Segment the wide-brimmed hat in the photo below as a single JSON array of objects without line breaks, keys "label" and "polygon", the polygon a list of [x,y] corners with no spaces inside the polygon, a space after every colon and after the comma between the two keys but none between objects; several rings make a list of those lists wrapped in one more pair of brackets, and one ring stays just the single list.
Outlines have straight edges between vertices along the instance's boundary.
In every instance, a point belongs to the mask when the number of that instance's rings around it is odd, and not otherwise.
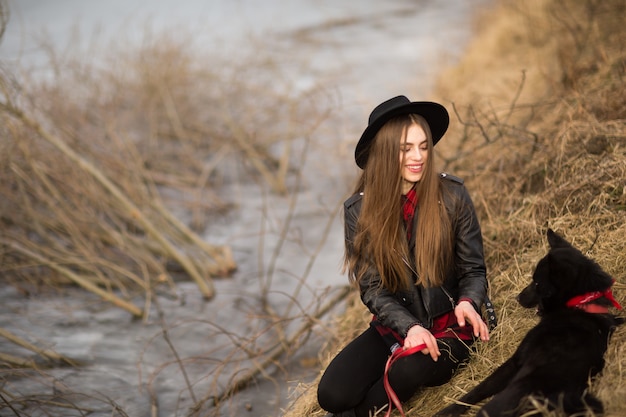
[{"label": "wide-brimmed hat", "polygon": [[395,117],[410,114],[417,114],[423,117],[429,125],[432,135],[433,145],[437,143],[447,130],[449,123],[449,116],[447,110],[439,103],[423,101],[419,102],[412,102],[406,97],[401,95],[390,99],[378,105],[371,113],[369,119],[368,124],[356,146],[355,153],[356,164],[362,169],[366,166],[372,142],[378,131],[386,122]]}]

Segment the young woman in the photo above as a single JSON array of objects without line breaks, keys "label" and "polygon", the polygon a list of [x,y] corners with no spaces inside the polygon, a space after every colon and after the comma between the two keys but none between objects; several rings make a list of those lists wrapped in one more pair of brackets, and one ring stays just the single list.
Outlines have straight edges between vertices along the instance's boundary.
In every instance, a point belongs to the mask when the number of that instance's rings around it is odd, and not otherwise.
[{"label": "young woman", "polygon": [[479,311],[487,296],[487,283],[481,231],[472,201],[460,178],[435,171],[433,149],[449,127],[449,115],[444,107],[434,102],[412,102],[404,96],[398,96],[382,103],[374,109],[355,150],[356,163],[363,170],[353,196],[344,203],[345,229],[345,267],[351,280],[360,290],[361,299],[373,315],[369,328],[346,346],[332,361],[321,378],[318,388],[318,400],[321,407],[330,412],[329,416],[366,417],[388,404],[383,378],[388,357],[396,348],[407,350],[422,345],[423,349],[397,360],[388,371],[388,382],[400,401],[407,401],[420,387],[441,385],[449,380],[458,366],[469,357],[471,345],[475,339],[489,340],[489,330]]}]

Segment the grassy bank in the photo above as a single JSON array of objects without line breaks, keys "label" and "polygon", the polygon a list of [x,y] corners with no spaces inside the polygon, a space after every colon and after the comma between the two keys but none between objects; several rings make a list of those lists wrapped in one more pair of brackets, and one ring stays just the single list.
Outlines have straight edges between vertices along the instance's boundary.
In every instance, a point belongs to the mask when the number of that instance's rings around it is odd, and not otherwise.
[{"label": "grassy bank", "polygon": [[[410,417],[428,416],[473,386],[511,355],[525,332],[538,321],[533,311],[525,311],[515,303],[515,296],[529,281],[534,265],[546,250],[545,231],[548,226],[562,234],[576,246],[600,263],[616,280],[614,294],[623,304],[626,298],[626,109],[624,105],[626,68],[626,30],[623,20],[626,6],[622,1],[570,0],[530,0],[522,2],[501,0],[477,22],[477,35],[459,64],[442,73],[435,96],[453,110],[452,126],[440,151],[442,168],[464,178],[479,212],[484,235],[492,298],[501,321],[488,344],[481,344],[471,362],[444,387],[424,390],[405,409]],[[602,375],[592,382],[592,390],[605,403],[606,417],[626,416],[626,328],[622,327],[614,335],[606,355],[607,364]],[[333,338],[320,357],[320,373],[336,352],[367,325],[369,314],[354,295],[346,314],[335,319]],[[325,415],[316,407],[315,382],[294,392],[294,403],[284,414],[289,417]],[[558,416],[539,407],[535,415]]]}]

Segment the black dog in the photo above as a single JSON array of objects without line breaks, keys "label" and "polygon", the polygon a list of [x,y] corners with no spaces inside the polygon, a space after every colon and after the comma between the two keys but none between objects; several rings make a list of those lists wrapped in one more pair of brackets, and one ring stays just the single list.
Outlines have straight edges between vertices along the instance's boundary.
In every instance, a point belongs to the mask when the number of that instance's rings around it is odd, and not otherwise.
[{"label": "black dog", "polygon": [[[470,392],[460,398],[460,403],[475,404],[493,396],[476,414],[482,417],[519,416],[528,410],[531,397],[548,404],[551,409],[560,409],[569,415],[591,409],[596,414],[603,413],[603,405],[599,399],[587,392],[589,378],[601,371],[604,365],[604,356],[609,338],[616,326],[625,320],[608,313],[608,306],[622,307],[614,300],[611,291],[613,280],[598,264],[584,255],[552,230],[548,230],[547,236],[550,247],[549,253],[538,262],[530,284],[518,296],[519,303],[526,308],[536,307],[541,318],[539,323],[528,332],[513,356]],[[438,412],[437,417],[461,416],[469,406],[454,403]]]}]

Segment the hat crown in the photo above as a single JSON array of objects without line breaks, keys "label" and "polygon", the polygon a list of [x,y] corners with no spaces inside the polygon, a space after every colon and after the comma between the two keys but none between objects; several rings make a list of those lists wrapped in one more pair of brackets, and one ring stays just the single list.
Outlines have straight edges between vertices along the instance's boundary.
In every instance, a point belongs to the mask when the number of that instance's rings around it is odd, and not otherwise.
[{"label": "hat crown", "polygon": [[405,96],[401,95],[392,98],[376,106],[370,115],[368,122],[368,125],[370,125],[376,120],[380,117],[393,110],[401,107],[411,103],[409,99]]}]

